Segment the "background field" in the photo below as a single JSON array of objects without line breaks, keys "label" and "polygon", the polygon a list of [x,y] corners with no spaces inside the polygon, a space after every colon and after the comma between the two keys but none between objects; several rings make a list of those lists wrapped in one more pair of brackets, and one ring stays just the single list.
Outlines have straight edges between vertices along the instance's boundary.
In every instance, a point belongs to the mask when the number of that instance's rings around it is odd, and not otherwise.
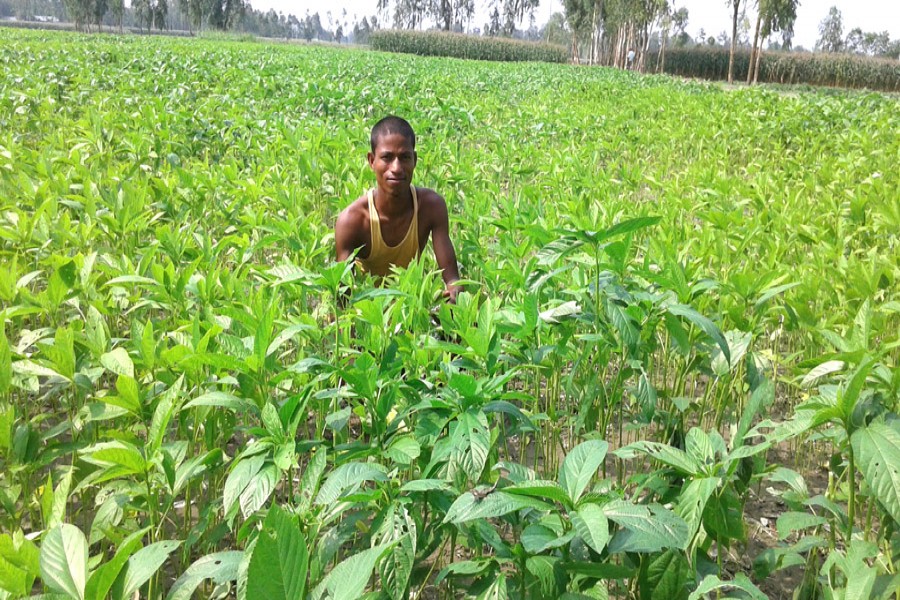
[{"label": "background field", "polygon": [[[895,590],[894,521],[900,517],[900,435],[896,430],[900,255],[900,104],[880,94],[782,94],[763,89],[735,90],[605,69],[542,64],[496,64],[315,47],[193,40],[102,37],[0,29],[0,298],[5,330],[0,355],[0,598],[50,590],[68,597],[166,597],[236,593],[241,597],[360,597],[372,570],[384,596],[513,597],[688,597],[727,580],[758,594],[744,574],[790,582],[761,584],[769,594],[851,587],[886,596]],[[374,182],[364,162],[370,125],[389,112],[407,117],[418,133],[417,183],[442,192],[450,207],[452,235],[469,291],[456,307],[442,306],[432,257],[398,275],[389,291],[353,279],[333,258],[331,226],[339,210]],[[336,301],[346,286],[352,298],[343,309]]]}]

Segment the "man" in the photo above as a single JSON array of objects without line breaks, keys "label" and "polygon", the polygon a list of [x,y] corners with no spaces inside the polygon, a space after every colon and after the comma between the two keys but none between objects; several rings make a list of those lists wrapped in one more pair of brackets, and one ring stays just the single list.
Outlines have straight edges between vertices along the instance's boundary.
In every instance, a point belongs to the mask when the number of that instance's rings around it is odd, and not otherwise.
[{"label": "man", "polygon": [[459,279],[455,250],[449,236],[448,212],[444,199],[431,189],[415,187],[411,182],[417,161],[414,131],[408,122],[396,116],[388,116],[377,123],[372,129],[370,139],[371,150],[367,154],[368,163],[376,178],[376,187],[350,204],[338,216],[335,227],[336,254],[339,261],[345,261],[359,248],[356,263],[361,270],[380,277],[388,274],[392,266],[405,267],[423,251],[431,236],[435,256],[445,284],[444,297],[454,303],[460,288],[455,284]]}]

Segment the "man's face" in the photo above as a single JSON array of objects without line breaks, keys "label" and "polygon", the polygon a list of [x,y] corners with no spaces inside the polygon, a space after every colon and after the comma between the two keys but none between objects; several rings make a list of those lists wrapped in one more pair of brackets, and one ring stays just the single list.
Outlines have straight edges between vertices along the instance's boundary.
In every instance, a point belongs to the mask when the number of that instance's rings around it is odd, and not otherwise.
[{"label": "man's face", "polygon": [[369,165],[375,173],[378,185],[381,189],[390,190],[400,190],[410,185],[417,159],[415,151],[409,140],[404,135],[392,133],[380,136],[377,141],[375,151],[367,154]]}]

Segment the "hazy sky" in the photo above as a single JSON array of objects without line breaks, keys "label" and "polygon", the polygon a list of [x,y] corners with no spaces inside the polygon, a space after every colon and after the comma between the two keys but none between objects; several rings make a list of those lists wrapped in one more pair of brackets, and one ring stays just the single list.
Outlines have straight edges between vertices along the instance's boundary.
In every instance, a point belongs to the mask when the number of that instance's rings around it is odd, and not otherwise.
[{"label": "hazy sky", "polygon": [[[854,27],[859,27],[866,31],[889,31],[893,40],[900,37],[900,0],[800,0],[793,44],[811,48],[818,37],[818,25],[827,14],[830,6],[837,6],[843,17],[844,34]],[[267,10],[271,8],[286,14],[292,13],[301,18],[307,12],[319,12],[326,26],[325,13],[330,11],[336,21],[347,22],[352,29],[355,14],[358,18],[376,13],[376,0],[331,0],[325,3],[308,0],[251,0],[252,6],[257,9]],[[708,35],[717,36],[721,31],[731,31],[731,14],[725,0],[669,0],[677,8],[686,7],[689,13],[688,33],[695,37],[702,27]],[[542,0],[535,16],[538,25],[546,22],[552,11],[562,11],[562,0]],[[492,0],[475,0],[477,13],[471,27],[482,27],[487,20],[488,6]],[[346,18],[341,17],[343,9],[348,13]]]}]

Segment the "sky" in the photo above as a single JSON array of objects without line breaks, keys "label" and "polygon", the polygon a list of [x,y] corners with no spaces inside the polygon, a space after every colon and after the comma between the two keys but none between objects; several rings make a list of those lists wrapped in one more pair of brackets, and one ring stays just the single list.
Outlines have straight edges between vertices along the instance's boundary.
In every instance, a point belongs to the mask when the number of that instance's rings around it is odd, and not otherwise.
[{"label": "sky", "polygon": [[[900,0],[800,0],[795,28],[794,45],[811,49],[818,38],[818,26],[826,16],[831,6],[837,6],[842,13],[844,35],[856,26],[865,31],[889,31],[892,39],[900,39]],[[326,12],[330,11],[336,21],[347,22],[351,29],[356,19],[376,14],[376,0],[330,0],[326,3],[309,0],[250,0],[254,8],[266,11],[271,8],[286,14],[293,14],[301,18],[308,12],[319,12],[327,27]],[[676,8],[686,7],[689,12],[688,32],[695,38],[702,27],[707,35],[717,36],[721,31],[731,32],[731,12],[725,0],[668,0]],[[534,16],[538,26],[546,22],[553,11],[562,11],[562,0],[542,0]],[[482,28],[487,19],[489,0],[476,0],[476,16],[470,26]],[[345,9],[347,13],[346,19],[341,16]],[[748,9],[748,17],[753,12]]]}]

